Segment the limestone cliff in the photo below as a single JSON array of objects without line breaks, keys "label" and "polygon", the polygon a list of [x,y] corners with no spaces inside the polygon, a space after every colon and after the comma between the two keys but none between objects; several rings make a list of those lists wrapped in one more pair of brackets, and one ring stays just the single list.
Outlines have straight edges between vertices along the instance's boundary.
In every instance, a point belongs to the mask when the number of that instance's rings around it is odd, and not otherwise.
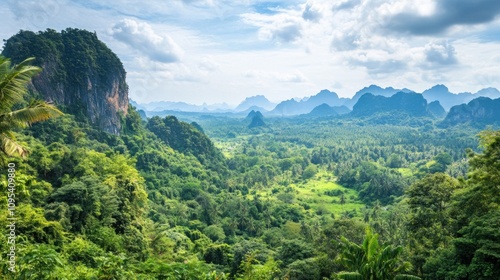
[{"label": "limestone cliff", "polygon": [[31,88],[40,98],[54,103],[64,111],[75,115],[81,120],[87,121],[112,134],[119,134],[121,127],[121,115],[126,115],[128,107],[128,87],[125,81],[126,73],[120,60],[105,44],[98,39],[96,34],[87,31],[75,29],[66,29],[59,33],[50,29],[43,32],[22,31],[6,41],[2,55],[11,58],[14,63],[18,63],[28,57],[36,57],[35,64],[43,69],[41,74],[33,78]]}]

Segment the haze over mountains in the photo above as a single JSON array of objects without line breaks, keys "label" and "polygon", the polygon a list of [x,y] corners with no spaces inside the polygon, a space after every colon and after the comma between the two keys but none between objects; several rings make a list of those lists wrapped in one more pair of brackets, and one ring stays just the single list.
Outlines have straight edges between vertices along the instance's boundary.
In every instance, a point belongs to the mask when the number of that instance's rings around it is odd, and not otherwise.
[{"label": "haze over mountains", "polygon": [[456,94],[450,92],[446,86],[440,84],[433,87],[422,92],[422,95],[430,102],[438,100],[446,111],[449,111],[451,107],[462,104],[467,103],[476,98],[481,97],[487,97],[495,99],[500,97],[500,92],[495,88],[485,88],[478,91],[477,93],[473,94],[469,92],[464,92]]},{"label": "haze over mountains", "polygon": [[[259,95],[248,97],[237,106],[233,108],[227,104],[199,105],[194,105],[181,102],[156,102],[145,104],[131,103],[136,107],[151,113],[162,111],[205,112],[224,112],[241,113],[246,114],[252,110],[261,112],[266,115],[273,116],[286,116],[303,115],[313,113],[310,115],[340,115],[348,113],[355,108],[357,103],[368,93],[372,97],[366,97],[376,104],[367,103],[364,99],[363,104],[366,112],[376,110],[377,106],[381,106],[378,102],[383,100],[381,97],[389,98],[399,93],[414,93],[414,99],[407,104],[403,105],[397,105],[393,103],[391,106],[409,106],[406,108],[417,109],[412,107],[414,106],[425,108],[426,113],[439,118],[443,118],[452,107],[458,105],[465,104],[479,97],[487,97],[493,99],[500,98],[500,91],[495,88],[484,88],[475,93],[466,92],[458,93],[453,93],[444,85],[438,84],[420,93],[416,93],[408,88],[398,89],[391,87],[382,88],[376,85],[371,85],[360,90],[355,93],[352,98],[341,98],[334,92],[325,89],[314,95],[300,99],[291,99],[276,103],[271,102],[263,95]],[[317,106],[321,106],[321,108],[314,110]],[[405,97],[399,101],[406,101]],[[424,107],[422,101],[426,101]],[[412,103],[418,100],[417,104]],[[353,114],[359,114],[359,107],[358,112]]]}]

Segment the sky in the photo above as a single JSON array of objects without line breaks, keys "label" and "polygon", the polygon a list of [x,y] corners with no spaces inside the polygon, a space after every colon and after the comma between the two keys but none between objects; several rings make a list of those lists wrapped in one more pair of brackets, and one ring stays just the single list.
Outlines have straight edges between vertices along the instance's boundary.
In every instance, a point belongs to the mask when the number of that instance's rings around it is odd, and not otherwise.
[{"label": "sky", "polygon": [[453,92],[474,92],[487,87],[500,87],[500,0],[337,0],[329,1],[309,0],[273,1],[251,0],[118,0],[111,1],[85,0],[0,0],[0,39],[7,39],[21,30],[41,31],[50,28],[60,31],[69,27],[95,31],[100,39],[121,58],[127,73],[130,99],[140,103],[159,101],[181,101],[194,104],[226,103],[236,105],[249,96],[264,95],[273,102],[314,95],[324,88],[335,92],[342,97],[351,97],[361,88],[374,84],[384,87],[407,88],[419,92],[438,84],[444,84]]}]

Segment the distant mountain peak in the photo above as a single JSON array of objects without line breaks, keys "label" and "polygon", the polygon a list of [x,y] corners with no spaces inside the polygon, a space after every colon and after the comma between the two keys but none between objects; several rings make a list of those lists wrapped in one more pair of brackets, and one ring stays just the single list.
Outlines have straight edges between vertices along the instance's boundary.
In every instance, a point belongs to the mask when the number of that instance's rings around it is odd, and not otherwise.
[{"label": "distant mountain peak", "polygon": [[387,97],[370,93],[366,93],[361,96],[358,102],[354,105],[352,113],[353,116],[370,116],[379,113],[398,111],[406,113],[412,116],[428,116],[429,114],[427,106],[428,106],[427,102],[421,94],[403,92],[399,92],[389,97]]},{"label": "distant mountain peak", "polygon": [[437,84],[430,88],[423,91],[422,93],[424,96],[435,95],[452,94],[454,94],[449,91],[448,87],[442,84]]},{"label": "distant mountain peak", "polygon": [[477,93],[473,94],[469,92],[464,92],[457,94],[451,93],[445,85],[439,84],[422,92],[422,95],[426,98],[428,102],[438,100],[445,110],[449,111],[451,107],[456,105],[465,104],[478,97],[487,97],[495,99],[500,97],[500,92],[495,88],[490,87],[479,90]]},{"label": "distant mountain peak", "polygon": [[339,115],[337,111],[332,107],[325,103],[322,104],[317,106],[309,113],[305,116],[316,117],[322,117],[335,116]]},{"label": "distant mountain peak", "polygon": [[337,106],[341,105],[340,100],[337,94],[327,89],[324,89],[316,94],[307,98],[303,98],[302,100],[298,101],[294,99],[287,100],[282,102],[278,104],[272,112],[272,114],[277,115],[297,115],[306,114],[310,112],[316,107],[322,104],[326,104],[330,106]]},{"label": "distant mountain peak", "polygon": [[258,111],[253,110],[249,112],[246,118],[247,119],[252,119],[256,116],[257,116],[262,119],[264,118],[264,117],[261,112],[257,110]]},{"label": "distant mountain peak", "polygon": [[432,89],[429,90],[435,90],[446,91],[450,92],[449,91],[448,87],[443,84],[438,84],[436,85],[430,88]]},{"label": "distant mountain peak", "polygon": [[245,100],[240,103],[235,109],[237,112],[245,111],[252,107],[258,107],[262,108],[266,110],[272,110],[276,104],[271,102],[263,95],[255,95],[257,96],[246,97]]},{"label": "distant mountain peak", "polygon": [[248,126],[248,128],[262,127],[266,126],[266,125],[263,120],[264,118],[260,111],[255,111],[253,110],[248,114],[246,119],[251,119],[251,123]]},{"label": "distant mountain peak", "polygon": [[500,124],[500,98],[494,99],[486,97],[479,97],[472,100],[467,104],[464,104],[453,106],[446,117],[440,125],[441,127],[445,127],[468,123],[473,124],[476,126],[482,126],[494,124]]},{"label": "distant mountain peak", "polygon": [[353,107],[361,97],[362,96],[367,93],[370,93],[375,96],[382,96],[389,97],[401,91],[406,92],[405,90],[401,90],[390,87],[383,88],[377,85],[372,84],[372,85],[363,88],[355,93],[351,100],[347,100],[344,105],[349,108],[352,109]]},{"label": "distant mountain peak", "polygon": [[332,92],[327,89],[325,89],[321,90],[318,94],[317,92],[316,96],[321,95],[329,95],[335,92]]},{"label": "distant mountain peak", "polygon": [[[308,101],[309,100],[315,98],[313,99],[324,98],[329,98],[338,99],[338,95],[334,92],[332,92],[327,89],[324,89],[320,91],[320,92],[313,96],[309,97]],[[320,103],[319,105],[321,105]]]},{"label": "distant mountain peak", "polygon": [[437,100],[430,102],[428,105],[428,109],[429,111],[434,117],[439,118],[443,118],[446,116],[446,112],[438,100]]},{"label": "distant mountain peak", "polygon": [[365,87],[361,90],[366,89],[381,89],[379,90],[383,89],[383,88],[377,85],[373,84],[372,84],[367,87]]}]

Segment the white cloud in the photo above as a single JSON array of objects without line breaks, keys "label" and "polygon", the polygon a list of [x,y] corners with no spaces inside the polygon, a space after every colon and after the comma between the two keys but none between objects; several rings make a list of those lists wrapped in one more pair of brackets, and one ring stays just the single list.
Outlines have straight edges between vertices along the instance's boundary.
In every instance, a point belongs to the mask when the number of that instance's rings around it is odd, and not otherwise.
[{"label": "white cloud", "polygon": [[295,72],[291,73],[274,73],[274,77],[279,81],[281,82],[292,83],[303,83],[308,82],[308,80],[304,75],[304,74],[297,70]]},{"label": "white cloud", "polygon": [[264,74],[262,72],[255,70],[248,70],[243,73],[243,77],[249,78],[253,78],[260,77]]},{"label": "white cloud", "polygon": [[265,14],[252,13],[242,14],[243,22],[259,27],[259,38],[265,40],[274,40],[283,43],[288,43],[296,41],[302,36],[302,32],[304,20],[298,10],[291,13],[287,9],[276,14],[269,15]]},{"label": "white cloud", "polygon": [[373,51],[361,52],[356,52],[351,55],[348,59],[350,64],[356,66],[360,66],[365,67],[369,74],[374,76],[391,74],[395,72],[399,72],[403,70],[407,67],[407,62],[403,59],[381,50],[380,51],[372,50]]},{"label": "white cloud", "polygon": [[454,47],[450,43],[445,41],[446,42],[432,43],[426,44],[424,52],[426,57],[427,67],[436,67],[452,65],[457,63],[456,52]]},{"label": "white cloud", "polygon": [[[22,1],[6,0],[7,5],[0,6],[0,16],[6,20],[0,34],[5,40],[22,29],[36,31],[52,28],[59,30],[71,27],[94,31],[121,59],[126,69],[131,98],[141,101],[150,101],[162,99],[200,103],[222,102],[239,103],[246,96],[262,94],[277,101],[296,96],[309,96],[324,88],[338,91],[339,96],[350,96],[362,87],[373,83],[381,86],[406,87],[418,91],[426,89],[436,83],[444,83],[455,92],[476,91],[482,87],[500,87],[498,51],[500,44],[496,31],[500,25],[498,16],[494,22],[484,21],[480,24],[465,24],[466,16],[465,1],[455,4],[461,7],[457,13],[443,7],[456,7],[453,0],[341,0],[333,1],[315,0],[269,1],[255,0],[234,1],[228,0],[184,0],[162,1],[117,0],[112,2],[93,0],[50,0],[43,2],[31,0]],[[437,34],[431,26],[421,21],[408,22],[401,16],[410,13],[413,19],[432,18],[441,28]],[[398,30],[387,25],[392,20],[400,25]],[[436,21],[439,14],[446,15],[447,22]],[[420,31],[421,26],[430,27]],[[123,20],[125,14],[129,19]]]},{"label": "white cloud", "polygon": [[210,0],[180,0],[183,4],[190,5],[197,5],[208,6],[212,6],[214,5],[214,1]]},{"label": "white cloud", "polygon": [[132,19],[125,19],[113,25],[111,32],[111,35],[116,39],[128,45],[136,50],[141,54],[154,61],[165,63],[179,62],[183,55],[183,51],[172,38],[167,35],[161,35],[155,32],[149,24],[144,22],[139,22]]},{"label": "white cloud", "polygon": [[212,72],[218,70],[220,67],[220,65],[215,61],[213,57],[209,56],[204,56],[198,64],[198,68],[203,71],[210,72]]},{"label": "white cloud", "polygon": [[341,30],[343,31],[334,31],[332,38],[331,46],[333,50],[338,51],[346,51],[353,50],[358,48],[361,42],[361,38],[359,33],[355,30],[345,31]]},{"label": "white cloud", "polygon": [[307,2],[302,13],[302,18],[306,20],[316,22],[320,20],[322,16],[322,14],[320,10],[315,6],[311,3]]},{"label": "white cloud", "polygon": [[251,78],[260,80],[267,79],[267,80],[272,79],[275,81],[286,83],[305,83],[310,82],[309,80],[301,71],[297,70],[290,72],[265,71],[261,71],[253,69],[243,72],[243,76],[247,78]]},{"label": "white cloud", "polygon": [[23,22],[25,26],[32,26],[40,28],[44,27],[53,17],[59,16],[62,4],[63,6],[65,1],[61,0],[33,1],[24,1],[8,0],[7,5],[17,19]]}]

